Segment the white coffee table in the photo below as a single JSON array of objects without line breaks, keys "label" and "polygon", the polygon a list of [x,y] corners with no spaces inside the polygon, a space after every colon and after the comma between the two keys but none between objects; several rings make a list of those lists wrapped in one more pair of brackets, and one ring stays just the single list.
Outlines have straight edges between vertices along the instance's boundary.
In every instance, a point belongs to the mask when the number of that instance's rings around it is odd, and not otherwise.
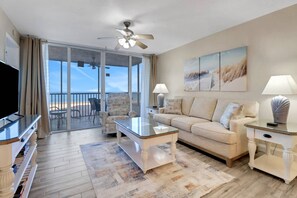
[{"label": "white coffee table", "polygon": [[[148,170],[170,163],[175,161],[176,143],[178,136],[178,129],[173,127],[162,124],[159,124],[152,120],[138,117],[121,120],[116,120],[117,138],[118,144],[141,169],[142,169],[144,173]],[[156,146],[164,143],[171,143],[171,148],[169,153]],[[122,140],[121,133],[125,134],[129,139]]]}]

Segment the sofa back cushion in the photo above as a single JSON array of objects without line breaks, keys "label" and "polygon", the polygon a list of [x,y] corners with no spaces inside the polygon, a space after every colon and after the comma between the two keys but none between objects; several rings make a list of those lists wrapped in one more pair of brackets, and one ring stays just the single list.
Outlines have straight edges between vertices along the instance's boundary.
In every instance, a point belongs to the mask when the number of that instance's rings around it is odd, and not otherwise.
[{"label": "sofa back cushion", "polygon": [[216,106],[217,100],[216,98],[209,98],[199,97],[195,97],[195,98],[191,107],[189,115],[190,116],[207,119],[207,120],[211,120]]},{"label": "sofa back cushion", "polygon": [[243,105],[243,109],[242,112],[243,116],[248,117],[257,117],[258,115],[259,107],[259,103],[256,101],[239,100],[233,99],[218,99],[217,104],[211,121],[220,122],[220,119],[224,112],[228,104],[232,102],[238,103]]},{"label": "sofa back cushion", "polygon": [[183,97],[182,100],[182,113],[185,115],[189,115],[194,99],[194,97]]}]

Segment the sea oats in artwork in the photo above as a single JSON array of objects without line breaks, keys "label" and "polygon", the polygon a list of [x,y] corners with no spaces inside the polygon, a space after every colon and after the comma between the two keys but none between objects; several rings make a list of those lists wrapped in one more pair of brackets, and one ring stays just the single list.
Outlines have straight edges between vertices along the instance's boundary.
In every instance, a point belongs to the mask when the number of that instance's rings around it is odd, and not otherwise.
[{"label": "sea oats in artwork", "polygon": [[247,47],[239,47],[241,48],[237,48],[221,52],[221,63],[220,82],[221,80],[220,86],[220,90],[223,91],[247,91]]},{"label": "sea oats in artwork", "polygon": [[186,61],[185,60],[184,67],[184,91],[199,91],[199,75],[200,77],[199,68],[199,58],[193,58]]}]

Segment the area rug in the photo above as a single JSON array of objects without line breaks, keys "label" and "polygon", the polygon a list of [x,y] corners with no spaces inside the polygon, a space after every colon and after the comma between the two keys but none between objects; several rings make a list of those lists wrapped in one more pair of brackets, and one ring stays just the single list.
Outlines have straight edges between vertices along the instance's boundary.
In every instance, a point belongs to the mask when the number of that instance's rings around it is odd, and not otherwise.
[{"label": "area rug", "polygon": [[[103,142],[84,145],[81,145],[81,150],[97,197],[117,198],[130,197],[171,197],[179,198],[184,197],[200,197],[210,192],[221,185],[231,181],[235,177],[216,169],[205,163],[197,159],[197,156],[193,150],[181,144],[177,144],[176,162],[165,165],[148,171],[144,174],[142,171],[118,145],[114,142]],[[166,144],[159,146],[167,152],[170,152],[170,145]]]}]

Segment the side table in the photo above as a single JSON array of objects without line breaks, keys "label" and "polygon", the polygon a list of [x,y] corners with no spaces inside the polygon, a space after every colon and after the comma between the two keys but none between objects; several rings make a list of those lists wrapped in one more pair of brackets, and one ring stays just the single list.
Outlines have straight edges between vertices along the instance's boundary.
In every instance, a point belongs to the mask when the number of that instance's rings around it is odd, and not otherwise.
[{"label": "side table", "polygon": [[[276,127],[272,126],[267,126],[267,121],[261,120],[254,122],[246,124],[245,125],[247,128],[248,145],[249,153],[250,158],[249,165],[251,169],[256,168],[283,179],[287,185],[297,176],[297,164],[294,160],[293,149],[297,142],[297,124],[291,123],[284,124],[280,124]],[[256,145],[255,139],[261,140],[265,142],[266,146],[266,153],[263,155],[255,159]],[[282,158],[271,154],[271,143],[282,145],[283,149]]]}]

